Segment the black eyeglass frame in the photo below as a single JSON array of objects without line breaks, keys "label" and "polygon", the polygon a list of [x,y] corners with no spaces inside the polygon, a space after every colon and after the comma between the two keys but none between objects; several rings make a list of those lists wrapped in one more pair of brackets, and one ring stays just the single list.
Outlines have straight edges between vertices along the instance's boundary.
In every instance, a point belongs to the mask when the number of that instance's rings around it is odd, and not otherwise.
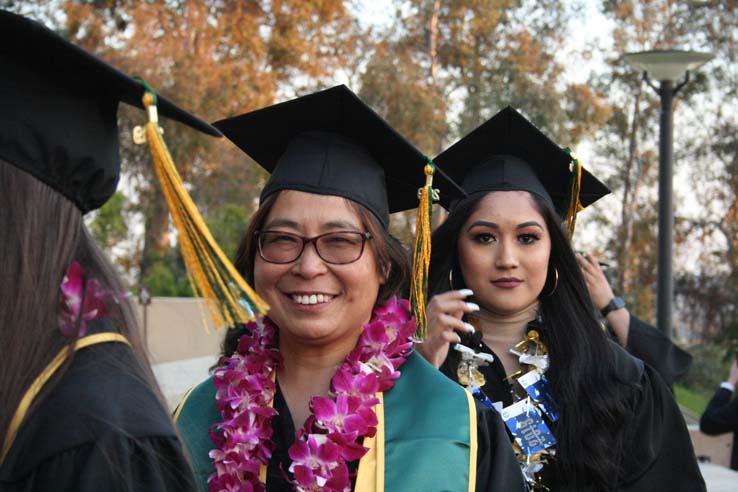
[{"label": "black eyeglass frame", "polygon": [[[367,241],[373,239],[373,235],[369,232],[350,230],[333,231],[310,237],[305,237],[297,234],[275,230],[258,230],[253,233],[256,238],[259,255],[264,261],[274,264],[287,264],[295,262],[301,257],[304,252],[306,245],[312,243],[316,253],[321,260],[329,264],[336,265],[344,265],[353,263],[357,261],[363,256],[363,252]],[[361,248],[357,257],[351,261],[345,262],[335,262],[327,259],[322,256],[316,242],[324,237],[336,234],[346,234],[346,233],[359,235],[362,239]],[[297,255],[292,260],[280,262],[267,259],[264,254],[262,248],[262,234],[275,233],[299,239],[302,245]]]}]

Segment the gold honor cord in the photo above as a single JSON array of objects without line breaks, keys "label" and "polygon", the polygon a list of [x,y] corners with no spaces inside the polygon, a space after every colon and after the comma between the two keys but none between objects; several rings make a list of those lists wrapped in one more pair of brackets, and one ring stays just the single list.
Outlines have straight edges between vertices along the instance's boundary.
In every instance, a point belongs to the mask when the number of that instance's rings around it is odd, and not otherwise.
[{"label": "gold honor cord", "polygon": [[[145,140],[149,145],[157,177],[160,184],[178,235],[178,241],[187,271],[189,281],[195,295],[204,299],[216,327],[233,326],[237,323],[245,323],[267,313],[269,307],[244,280],[217,244],[195,204],[185,187],[162,137],[158,122],[155,94],[147,91],[143,97],[143,103],[148,112],[149,120],[145,127]],[[138,126],[134,131],[136,143],[144,143]],[[204,330],[208,331],[206,322]]]},{"label": "gold honor cord", "polygon": [[433,176],[435,168],[430,159],[424,168],[426,179],[424,187],[418,190],[419,201],[416,224],[416,232],[414,242],[413,267],[410,289],[410,302],[417,325],[416,338],[420,340],[425,340],[427,333],[426,310],[426,303],[428,280],[428,272],[431,253],[431,226],[433,201],[439,199],[438,191],[433,189]]},{"label": "gold honor cord", "polygon": [[357,492],[383,492],[385,488],[384,477],[385,479],[385,425],[383,392],[379,392],[374,395],[380,402],[373,409],[378,421],[375,435],[364,439],[363,446],[369,449],[367,453],[360,459],[354,491]]},{"label": "gold honor cord", "polygon": [[582,167],[579,161],[568,147],[564,149],[573,158],[569,165],[569,170],[571,174],[571,178],[569,194],[569,202],[565,217],[565,225],[568,237],[571,240],[575,231],[577,214],[584,208],[580,201],[581,182],[582,172]]},{"label": "gold honor cord", "polygon": [[478,426],[476,409],[473,395],[465,388],[463,388],[466,396],[469,410],[470,428],[470,444],[469,467],[469,475],[468,492],[474,492],[476,489],[477,459],[478,449]]},{"label": "gold honor cord", "polygon": [[74,344],[63,348],[51,361],[36,378],[23,396],[10,422],[3,446],[0,456],[0,466],[9,452],[22,423],[32,403],[47,382],[56,372],[72,352],[97,344],[112,342],[124,343],[130,346],[130,342],[122,335],[117,333],[99,333],[78,339]]}]

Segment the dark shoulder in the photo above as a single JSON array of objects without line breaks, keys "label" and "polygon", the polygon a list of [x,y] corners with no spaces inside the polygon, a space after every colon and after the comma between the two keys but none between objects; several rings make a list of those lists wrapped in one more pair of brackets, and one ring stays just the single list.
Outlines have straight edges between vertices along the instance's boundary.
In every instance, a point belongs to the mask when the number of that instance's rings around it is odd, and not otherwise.
[{"label": "dark shoulder", "polygon": [[609,345],[614,375],[619,381],[628,385],[636,385],[640,383],[645,373],[645,366],[643,362],[629,353],[620,345],[613,341],[608,341]]},{"label": "dark shoulder", "polygon": [[23,468],[29,468],[59,453],[118,435],[126,439],[162,438],[176,438],[170,418],[146,379],[145,374],[130,348],[122,343],[104,343],[80,350],[61,379],[45,398],[33,408],[23,421],[8,459],[19,458],[18,463]]}]

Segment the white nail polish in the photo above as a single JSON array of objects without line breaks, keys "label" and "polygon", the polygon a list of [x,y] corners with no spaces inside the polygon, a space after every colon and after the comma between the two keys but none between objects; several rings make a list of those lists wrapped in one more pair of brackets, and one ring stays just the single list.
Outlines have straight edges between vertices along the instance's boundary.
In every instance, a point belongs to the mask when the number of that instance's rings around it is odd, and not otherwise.
[{"label": "white nail polish", "polygon": [[473,291],[470,289],[462,289],[458,291],[459,293],[460,294],[466,297],[471,296],[473,295]]},{"label": "white nail polish", "polygon": [[464,303],[466,304],[467,309],[471,310],[472,311],[479,311],[480,309],[480,307],[475,303],[469,302]]},{"label": "white nail polish", "polygon": [[475,333],[476,330],[472,324],[465,322],[464,324],[466,328],[469,333]]}]

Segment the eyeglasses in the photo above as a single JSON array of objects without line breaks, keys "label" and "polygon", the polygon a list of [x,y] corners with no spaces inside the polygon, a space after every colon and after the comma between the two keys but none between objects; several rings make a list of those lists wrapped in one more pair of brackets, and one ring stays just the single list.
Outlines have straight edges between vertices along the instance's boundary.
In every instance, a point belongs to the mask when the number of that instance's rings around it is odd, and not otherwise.
[{"label": "eyeglasses", "polygon": [[342,231],[331,232],[308,238],[290,233],[278,231],[257,231],[258,246],[260,257],[269,263],[284,264],[296,261],[302,254],[306,245],[311,242],[314,246],[317,254],[324,262],[332,264],[348,264],[356,261],[362,256],[365,242],[373,237],[370,232]]}]

